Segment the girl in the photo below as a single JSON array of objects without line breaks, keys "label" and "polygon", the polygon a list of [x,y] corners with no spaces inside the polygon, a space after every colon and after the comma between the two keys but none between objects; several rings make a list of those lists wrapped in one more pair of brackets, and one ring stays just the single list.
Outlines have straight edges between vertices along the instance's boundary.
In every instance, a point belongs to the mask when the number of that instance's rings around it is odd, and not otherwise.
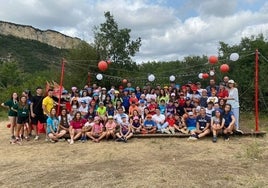
[{"label": "girl", "polygon": [[[20,99],[19,103],[17,103],[10,109],[17,113],[17,123],[16,138],[17,139],[12,142],[11,140],[11,143],[16,143],[21,144],[22,135],[21,134],[21,138],[19,134],[24,127],[24,125],[28,124],[29,120],[29,105],[27,104],[27,100],[26,96],[21,96]],[[26,139],[29,140],[28,133],[27,131],[26,134]]]},{"label": "girl", "polygon": [[231,110],[232,106],[230,104],[226,104],[224,110],[223,114],[224,124],[223,131],[224,139],[225,141],[229,141],[229,135],[234,132],[233,131],[235,126],[235,118],[234,114]]},{"label": "girl", "polygon": [[165,133],[169,134],[172,133],[170,134],[175,134],[175,123],[176,121],[173,115],[173,113],[172,115],[171,113],[167,115],[166,122],[168,122],[168,126],[164,131]]},{"label": "girl", "polygon": [[114,140],[115,138],[115,134],[116,124],[113,118],[113,116],[108,116],[108,120],[106,124],[105,123],[106,133],[106,139],[108,140],[111,135]]},{"label": "girl", "polygon": [[92,127],[94,123],[93,121],[94,117],[92,116],[88,116],[88,120],[85,124],[82,129],[82,133],[81,138],[82,143],[83,143],[88,140],[87,139],[86,133],[91,131],[92,129]]},{"label": "girl", "polygon": [[73,118],[74,116],[74,114],[78,111],[79,107],[78,97],[77,99],[76,97],[72,99],[71,104],[71,109],[70,114]]},{"label": "girl", "polygon": [[141,121],[141,120],[138,116],[134,116],[132,122],[131,123],[132,131],[135,135],[135,133],[140,133],[141,131],[142,126]]},{"label": "girl", "polygon": [[73,119],[70,123],[70,127],[69,131],[71,139],[69,140],[68,140],[70,144],[74,144],[74,140],[78,139],[81,136],[82,132],[82,128],[87,121],[86,119],[82,118],[81,112],[76,112]]},{"label": "girl", "polygon": [[52,108],[50,112],[50,114],[47,120],[47,135],[50,140],[50,142],[52,142],[53,143],[58,141],[58,138],[60,138],[60,135],[58,134],[59,128],[59,121],[56,115],[56,109],[54,108]]},{"label": "girl", "polygon": [[17,93],[13,93],[10,99],[10,100],[7,101],[1,104],[1,106],[5,107],[9,109],[8,114],[8,116],[10,124],[11,136],[11,140],[15,140],[15,131],[17,120],[17,112],[16,112],[10,109],[14,106],[14,105],[18,103],[18,97]]},{"label": "girl", "polygon": [[211,125],[213,136],[212,142],[213,140],[213,142],[217,142],[217,137],[218,133],[222,130],[225,123],[225,119],[222,118],[221,110],[220,109],[216,109],[215,112],[215,117],[214,115],[211,119]]},{"label": "girl", "polygon": [[94,120],[94,124],[92,126],[91,132],[87,132],[86,135],[90,138],[91,138],[93,142],[99,143],[101,139],[102,139],[106,136],[106,132],[105,134],[103,127],[104,129],[102,122],[101,124],[101,120],[100,117],[96,116],[95,116]]},{"label": "girl", "polygon": [[58,117],[59,123],[59,133],[61,136],[59,137],[61,137],[67,134],[68,132],[69,134],[69,130],[71,118],[70,114],[68,114],[66,109],[62,109],[61,112],[60,116]]},{"label": "girl", "polygon": [[122,124],[121,122],[119,132],[116,133],[117,138],[118,137],[117,141],[124,141],[126,143],[128,139],[132,137],[133,136],[133,132],[132,134],[130,123],[127,120],[126,116],[124,115],[120,118],[122,118]]}]

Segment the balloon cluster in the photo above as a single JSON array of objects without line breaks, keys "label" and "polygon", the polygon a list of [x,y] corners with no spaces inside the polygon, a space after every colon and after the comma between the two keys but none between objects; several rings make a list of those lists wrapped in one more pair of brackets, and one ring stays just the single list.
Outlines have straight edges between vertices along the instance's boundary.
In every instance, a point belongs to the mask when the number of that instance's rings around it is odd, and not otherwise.
[{"label": "balloon cluster", "polygon": [[[210,70],[208,75],[208,73],[199,73],[198,76],[199,79],[205,79],[209,78],[209,74],[210,76],[214,76],[215,75],[215,71],[214,70]],[[212,65],[215,65],[219,61],[217,56],[216,56],[213,55],[208,58],[208,62]],[[230,69],[229,65],[227,64],[222,64],[220,67],[220,71],[223,73],[227,73]],[[233,61],[237,61],[239,58],[239,54],[237,53],[232,53],[230,56],[230,60]]]}]

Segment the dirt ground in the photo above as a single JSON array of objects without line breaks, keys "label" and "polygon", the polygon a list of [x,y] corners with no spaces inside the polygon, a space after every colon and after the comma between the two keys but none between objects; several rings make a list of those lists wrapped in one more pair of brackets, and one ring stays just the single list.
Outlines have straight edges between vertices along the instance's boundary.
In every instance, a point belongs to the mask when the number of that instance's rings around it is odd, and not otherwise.
[{"label": "dirt ground", "polygon": [[130,188],[135,187],[204,187],[268,187],[268,141],[267,137],[253,138],[255,137],[231,137],[230,142],[224,142],[221,137],[216,144],[211,142],[211,137],[196,141],[189,141],[185,138],[133,138],[127,143],[121,143],[110,141],[104,141],[100,143],[89,142],[85,143],[75,142],[75,145],[70,145],[66,142],[50,143],[44,141],[44,134],[40,141],[25,141],[22,146],[9,144],[9,130],[6,126],[6,122],[1,122],[0,127],[0,187],[95,187],[126,187]]}]

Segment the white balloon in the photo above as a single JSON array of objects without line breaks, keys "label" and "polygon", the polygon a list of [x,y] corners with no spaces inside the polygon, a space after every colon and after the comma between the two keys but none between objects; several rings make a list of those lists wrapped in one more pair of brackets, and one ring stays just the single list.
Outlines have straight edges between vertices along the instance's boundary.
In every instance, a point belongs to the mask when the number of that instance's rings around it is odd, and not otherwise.
[{"label": "white balloon", "polygon": [[230,60],[233,61],[237,61],[239,58],[239,54],[237,53],[232,53],[230,56]]},{"label": "white balloon", "polygon": [[171,75],[169,78],[171,82],[175,81],[175,79],[176,79],[174,75]]},{"label": "white balloon", "polygon": [[103,79],[103,75],[101,74],[97,74],[96,76],[97,80],[102,80]]},{"label": "white balloon", "polygon": [[203,77],[203,73],[199,73],[198,76],[198,78],[202,79]]},{"label": "white balloon", "polygon": [[151,83],[152,82],[155,80],[155,76],[152,74],[151,73],[148,77],[148,79]]},{"label": "white balloon", "polygon": [[216,73],[212,70],[209,72],[210,76],[214,76],[215,74]]}]

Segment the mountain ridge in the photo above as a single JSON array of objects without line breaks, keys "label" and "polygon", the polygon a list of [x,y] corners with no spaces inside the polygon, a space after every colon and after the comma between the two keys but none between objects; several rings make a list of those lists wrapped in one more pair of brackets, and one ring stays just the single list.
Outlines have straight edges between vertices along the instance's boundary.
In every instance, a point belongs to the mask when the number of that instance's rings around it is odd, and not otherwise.
[{"label": "mountain ridge", "polygon": [[54,30],[49,29],[45,30],[42,30],[29,25],[25,25],[14,23],[3,21],[0,20],[0,34],[5,35],[10,35],[21,38],[26,39],[35,40],[49,45],[57,48],[64,49],[71,49],[76,47],[83,42],[82,40],[76,37],[71,37]]}]

